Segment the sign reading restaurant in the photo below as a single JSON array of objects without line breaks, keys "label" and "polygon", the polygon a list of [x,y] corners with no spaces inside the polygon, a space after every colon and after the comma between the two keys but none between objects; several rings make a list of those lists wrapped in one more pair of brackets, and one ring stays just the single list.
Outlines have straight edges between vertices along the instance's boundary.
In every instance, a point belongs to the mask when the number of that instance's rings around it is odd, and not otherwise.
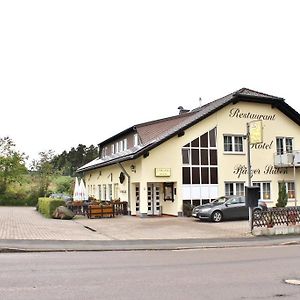
[{"label": "sign reading restaurant", "polygon": [[155,176],[158,177],[170,177],[171,175],[171,169],[169,168],[155,168]]},{"label": "sign reading restaurant", "polygon": [[275,120],[276,116],[276,114],[271,115],[267,114],[260,114],[248,112],[240,112],[242,111],[238,108],[232,108],[229,113],[229,117],[234,118],[241,118],[259,120],[268,120],[272,121]]}]

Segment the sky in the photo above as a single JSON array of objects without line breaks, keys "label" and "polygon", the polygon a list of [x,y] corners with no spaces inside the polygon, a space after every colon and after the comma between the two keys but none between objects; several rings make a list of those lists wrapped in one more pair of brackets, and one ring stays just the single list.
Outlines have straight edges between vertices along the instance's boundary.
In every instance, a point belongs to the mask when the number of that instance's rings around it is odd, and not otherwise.
[{"label": "sky", "polygon": [[300,111],[300,91],[299,87],[300,57],[299,31],[300,23],[297,1],[258,0],[242,1],[223,0],[193,1],[138,0],[82,1],[50,0],[0,1],[0,137],[8,136],[12,138],[20,151],[25,152],[31,159],[37,158],[39,152],[51,149],[58,154],[79,144],[94,145],[121,131],[139,123],[178,114],[178,105],[190,109],[198,107],[200,96],[204,104],[244,87],[284,98],[295,110]]}]

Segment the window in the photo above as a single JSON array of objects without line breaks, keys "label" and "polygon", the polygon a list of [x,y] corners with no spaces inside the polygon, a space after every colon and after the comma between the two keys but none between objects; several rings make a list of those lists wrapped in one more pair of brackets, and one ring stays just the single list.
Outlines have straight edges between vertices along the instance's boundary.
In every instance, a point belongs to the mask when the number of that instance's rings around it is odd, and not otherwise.
[{"label": "window", "polygon": [[216,128],[215,128],[207,132],[196,138],[189,143],[184,145],[181,152],[182,156],[182,162],[183,166],[182,171],[182,180],[183,184],[190,184],[194,185],[205,184],[218,184],[218,168],[217,164],[218,162],[216,144]]},{"label": "window", "polygon": [[101,186],[102,185],[98,185],[98,194],[99,198],[97,199],[102,200]]},{"label": "window", "polygon": [[284,183],[286,188],[286,191],[288,195],[288,199],[290,200],[294,200],[295,198],[295,183],[293,182],[279,182],[278,184],[278,188],[280,188],[280,185]]},{"label": "window", "polygon": [[225,183],[225,195],[228,196],[236,195],[239,196],[243,196],[245,195],[245,191],[244,182],[229,182]]},{"label": "window", "polygon": [[105,183],[103,186],[103,200],[107,200],[107,191]]},{"label": "window", "polygon": [[271,186],[270,182],[253,182],[253,186],[258,186],[260,189],[260,199],[265,200],[270,200],[271,196]]},{"label": "window", "polygon": [[124,150],[127,150],[127,139],[124,139],[123,142],[123,146]]},{"label": "window", "polygon": [[111,201],[112,199],[112,184],[108,184],[108,193],[109,199],[107,199]]},{"label": "window", "polygon": [[182,160],[183,164],[190,164],[190,149],[182,149]]},{"label": "window", "polygon": [[122,152],[123,150],[123,141],[119,141],[119,152]]},{"label": "window", "polygon": [[225,183],[225,195],[228,196],[234,195],[234,184],[232,183]]},{"label": "window", "polygon": [[138,144],[138,134],[134,134],[134,146],[138,146],[139,142]]},{"label": "window", "polygon": [[287,185],[287,190],[286,188],[288,195],[288,199],[295,199],[295,183],[293,182],[288,182],[286,183]]},{"label": "window", "polygon": [[281,154],[288,153],[292,153],[293,151],[293,138],[287,137],[277,137],[276,140],[276,150],[278,155]]},{"label": "window", "polygon": [[113,143],[111,146],[111,153],[114,154],[115,152],[115,147]]},{"label": "window", "polygon": [[119,197],[118,192],[118,183],[115,183],[114,186],[114,198],[116,201]]},{"label": "window", "polygon": [[242,153],[243,153],[243,137],[241,136],[236,136],[224,135],[224,152]]},{"label": "window", "polygon": [[109,154],[107,152],[108,148],[106,147],[105,146],[102,150],[102,157],[105,157]]}]

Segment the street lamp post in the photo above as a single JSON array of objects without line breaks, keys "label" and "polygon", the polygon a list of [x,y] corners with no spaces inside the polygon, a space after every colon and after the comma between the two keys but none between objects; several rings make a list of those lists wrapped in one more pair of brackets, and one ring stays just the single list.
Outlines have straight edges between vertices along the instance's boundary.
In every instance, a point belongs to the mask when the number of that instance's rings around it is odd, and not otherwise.
[{"label": "street lamp post", "polygon": [[[251,124],[247,123],[247,131],[246,135],[247,139],[247,155],[248,179],[248,186],[250,187],[252,186],[251,177],[251,164],[250,147],[250,125]],[[253,207],[251,206],[249,206],[249,224],[250,232],[252,232],[253,228]]]}]

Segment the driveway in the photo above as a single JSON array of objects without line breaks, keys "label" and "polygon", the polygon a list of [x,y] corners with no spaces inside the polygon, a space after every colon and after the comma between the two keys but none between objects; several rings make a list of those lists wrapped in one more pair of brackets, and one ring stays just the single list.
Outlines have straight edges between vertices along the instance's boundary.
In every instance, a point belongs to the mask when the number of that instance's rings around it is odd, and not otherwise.
[{"label": "driveway", "polygon": [[180,217],[168,217],[170,216],[142,218],[130,216],[118,216],[114,218],[94,219],[88,219],[81,216],[77,216],[72,220],[58,220],[45,218],[32,207],[0,207],[0,239],[61,240],[127,240],[150,239],[186,239],[229,238],[244,237],[248,236],[248,221],[238,221],[215,223],[201,222],[192,218]]},{"label": "driveway", "polygon": [[107,218],[103,219],[88,219],[81,216],[77,216],[72,220],[58,220],[45,218],[32,207],[0,207],[0,239],[13,240],[74,240],[100,240],[105,241],[117,240],[174,239],[183,239],[238,238],[250,236],[247,221],[235,221],[216,223],[201,222],[192,218],[180,217],[168,217],[170,216],[142,218],[130,216],[118,216],[111,219]]}]

